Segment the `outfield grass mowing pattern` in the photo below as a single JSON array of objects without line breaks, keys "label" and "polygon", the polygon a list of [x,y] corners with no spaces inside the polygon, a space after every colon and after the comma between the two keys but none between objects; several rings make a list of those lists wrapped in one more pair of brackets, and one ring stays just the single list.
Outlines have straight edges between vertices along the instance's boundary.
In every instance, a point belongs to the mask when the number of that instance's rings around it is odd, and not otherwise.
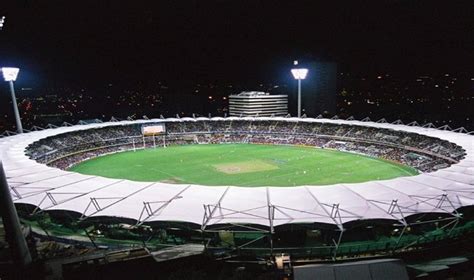
[{"label": "outfield grass mowing pattern", "polygon": [[[393,178],[403,176],[417,175],[417,171],[410,167],[382,160],[361,155],[319,148],[298,146],[244,144],[218,144],[214,145],[188,145],[123,152],[99,157],[85,161],[71,168],[71,171],[92,175],[97,175],[105,177],[127,179],[137,181],[159,181],[175,183],[186,183],[206,185],[245,186],[287,186],[310,185],[326,185],[340,183],[352,183]],[[237,172],[226,173],[215,166],[230,166],[255,161],[255,171]],[[259,166],[259,162],[269,166],[276,166],[277,168],[266,168]]]}]

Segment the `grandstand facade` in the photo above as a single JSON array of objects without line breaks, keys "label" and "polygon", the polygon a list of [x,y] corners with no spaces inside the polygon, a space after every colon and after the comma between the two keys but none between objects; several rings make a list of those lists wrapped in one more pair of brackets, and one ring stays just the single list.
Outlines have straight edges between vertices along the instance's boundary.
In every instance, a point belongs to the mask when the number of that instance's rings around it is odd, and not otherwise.
[{"label": "grandstand facade", "polygon": [[[226,249],[255,255],[285,252],[304,257],[334,258],[356,254],[387,254],[399,250],[414,249],[460,237],[474,229],[472,209],[474,181],[473,135],[425,127],[397,124],[319,119],[275,118],[217,118],[175,118],[90,124],[42,130],[0,139],[0,150],[15,203],[22,208],[26,217],[48,215],[63,224],[66,216],[85,223],[89,227],[95,223],[106,224],[113,220],[151,227],[156,231],[167,231],[166,236],[171,236],[170,224],[182,230],[179,240],[190,242],[204,238],[212,249],[218,250]],[[165,123],[167,133],[156,137],[165,137],[167,145],[238,143],[261,143],[285,145],[306,145],[365,154],[400,162],[418,169],[421,175],[361,183],[318,186],[242,188],[229,186],[211,187],[189,184],[183,185],[158,182],[138,182],[84,175],[66,171],[69,166],[86,159],[104,154],[140,148],[156,147],[157,138],[142,136],[141,126],[155,123]],[[140,229],[139,234],[149,234],[147,229]],[[169,240],[161,238],[158,242]]]}]

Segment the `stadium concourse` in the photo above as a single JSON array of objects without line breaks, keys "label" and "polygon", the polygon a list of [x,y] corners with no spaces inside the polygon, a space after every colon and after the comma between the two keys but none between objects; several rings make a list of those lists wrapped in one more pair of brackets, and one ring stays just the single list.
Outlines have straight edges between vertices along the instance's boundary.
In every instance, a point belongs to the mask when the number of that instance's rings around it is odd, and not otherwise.
[{"label": "stadium concourse", "polygon": [[[220,230],[229,225],[273,233],[276,227],[300,224],[319,224],[333,226],[338,233],[329,244],[337,249],[347,225],[353,222],[385,220],[400,227],[398,234],[403,235],[406,229],[420,221],[422,215],[435,215],[442,228],[454,228],[463,216],[458,210],[474,205],[474,137],[466,133],[420,126],[395,123],[329,119],[295,118],[175,118],[99,123],[52,128],[0,138],[0,155],[3,162],[14,202],[19,205],[34,205],[34,213],[57,211],[72,211],[86,220],[95,217],[116,217],[130,219],[139,224],[168,221],[190,223],[205,231]],[[189,184],[172,184],[160,182],[139,182],[79,174],[64,170],[72,165],[85,159],[108,153],[160,145],[161,141],[171,144],[204,143],[251,143],[298,144],[330,148],[366,154],[398,161],[418,169],[421,173],[415,176],[351,184],[339,184],[323,186],[272,187],[271,186],[250,188],[230,186],[215,187]],[[141,125],[166,123],[166,136],[158,136],[146,139],[140,133]]]}]

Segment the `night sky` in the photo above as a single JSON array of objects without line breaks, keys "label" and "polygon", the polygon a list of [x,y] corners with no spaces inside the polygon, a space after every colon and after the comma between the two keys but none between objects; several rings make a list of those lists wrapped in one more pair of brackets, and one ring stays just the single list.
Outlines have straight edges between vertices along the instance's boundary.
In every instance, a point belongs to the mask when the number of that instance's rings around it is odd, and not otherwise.
[{"label": "night sky", "polygon": [[392,72],[418,74],[433,72],[462,72],[473,73],[474,57],[474,9],[471,1],[396,0],[362,1],[317,1],[242,1],[238,0],[204,1],[103,1],[59,1],[19,0],[0,3],[0,15],[6,15],[5,27],[0,32],[0,65],[20,66],[25,76],[30,75],[39,79],[77,82],[136,81],[143,79],[155,79],[167,81],[231,81],[260,80],[277,81],[284,78],[293,59],[336,61],[341,70],[363,73]]}]

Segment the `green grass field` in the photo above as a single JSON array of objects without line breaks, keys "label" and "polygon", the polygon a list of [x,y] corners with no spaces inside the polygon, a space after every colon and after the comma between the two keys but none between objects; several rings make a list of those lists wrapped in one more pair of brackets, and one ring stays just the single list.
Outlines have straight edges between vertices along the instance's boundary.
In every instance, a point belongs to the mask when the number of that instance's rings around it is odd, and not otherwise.
[{"label": "green grass field", "polygon": [[209,185],[255,186],[278,186],[323,185],[341,183],[350,183],[388,179],[403,176],[417,175],[417,171],[410,167],[378,159],[355,154],[309,147],[247,144],[223,144],[219,145],[190,145],[132,151],[98,157],[81,163],[69,169],[79,173],[140,181],[159,181],[171,183],[187,183]]}]

